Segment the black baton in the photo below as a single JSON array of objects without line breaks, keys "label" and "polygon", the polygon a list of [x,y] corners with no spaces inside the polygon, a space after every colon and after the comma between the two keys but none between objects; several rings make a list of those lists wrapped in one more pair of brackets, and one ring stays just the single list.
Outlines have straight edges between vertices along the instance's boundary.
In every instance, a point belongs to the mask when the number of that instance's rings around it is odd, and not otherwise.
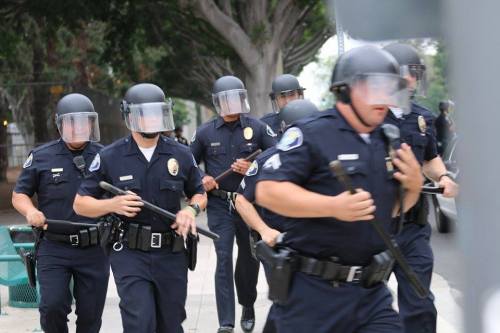
[{"label": "black baton", "polygon": [[[151,211],[169,219],[175,221],[176,215],[173,213],[159,207],[151,203],[141,199],[140,201],[144,204],[144,208],[145,208]],[[99,181],[99,185],[102,189],[111,193],[115,195],[126,195],[130,193],[108,183],[104,181]],[[197,227],[197,229],[200,234],[205,236],[213,240],[219,239],[219,235],[201,227]]]},{"label": "black baton", "polygon": [[[425,288],[405,259],[395,239],[385,231],[382,226],[376,220],[369,223],[373,225],[376,231],[386,246],[393,256],[398,265],[400,266],[404,274],[419,297],[423,299],[429,295],[429,290]],[[339,159],[334,161],[330,162],[329,166],[337,178],[351,194],[357,194],[351,182],[350,177],[346,174]]]},{"label": "black baton", "polygon": [[[216,177],[215,176],[215,181],[218,182],[229,175],[234,172],[231,168],[229,168]],[[248,156],[243,159],[250,162],[254,162],[253,161],[262,151],[261,149],[257,149],[257,150]]]},{"label": "black baton", "polygon": [[422,189],[422,193],[429,194],[443,194],[444,192],[444,188],[442,187],[436,187],[426,186],[422,186],[421,191]]}]

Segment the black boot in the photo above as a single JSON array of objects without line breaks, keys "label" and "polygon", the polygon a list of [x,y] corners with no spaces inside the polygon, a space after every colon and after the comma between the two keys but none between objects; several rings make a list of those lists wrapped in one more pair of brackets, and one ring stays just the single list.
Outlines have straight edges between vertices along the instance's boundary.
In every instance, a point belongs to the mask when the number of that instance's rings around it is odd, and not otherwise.
[{"label": "black boot", "polygon": [[255,312],[253,307],[243,307],[242,311],[241,322],[241,327],[244,332],[252,332],[254,328],[255,324]]}]

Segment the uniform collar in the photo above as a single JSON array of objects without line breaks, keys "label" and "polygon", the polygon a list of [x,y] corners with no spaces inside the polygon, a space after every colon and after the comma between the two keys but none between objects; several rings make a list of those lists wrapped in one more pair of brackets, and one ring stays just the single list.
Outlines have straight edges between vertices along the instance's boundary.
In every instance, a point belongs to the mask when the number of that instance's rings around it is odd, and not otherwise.
[{"label": "uniform collar", "polygon": [[[125,139],[126,145],[126,147],[125,156],[136,155],[142,154],[137,144],[133,138],[131,134]],[[155,153],[158,152],[158,154],[170,154],[169,144],[167,138],[161,135],[160,136],[155,149]]]},{"label": "uniform collar", "polygon": [[[325,112],[330,113],[335,119],[336,117],[335,122],[336,122],[339,129],[352,132],[357,133],[353,127],[351,126],[337,109],[334,108],[323,112]],[[381,132],[381,125],[378,125],[371,133],[370,131],[370,136],[379,135]],[[387,111],[392,114],[391,110]]]},{"label": "uniform collar", "polygon": [[[248,123],[248,119],[247,118],[244,114],[241,114],[239,120],[236,121],[240,124],[242,128],[247,127]],[[226,124],[224,120],[221,116],[218,116],[217,120],[216,121],[215,126],[217,129]]]},{"label": "uniform collar", "polygon": [[[73,156],[72,153],[65,143],[62,139],[63,138],[59,138],[57,141],[57,144],[59,148],[56,153],[56,155],[69,155]],[[89,154],[89,148],[91,144],[92,143],[88,142],[87,143],[85,147],[81,152],[82,152],[82,156],[84,154]]]}]

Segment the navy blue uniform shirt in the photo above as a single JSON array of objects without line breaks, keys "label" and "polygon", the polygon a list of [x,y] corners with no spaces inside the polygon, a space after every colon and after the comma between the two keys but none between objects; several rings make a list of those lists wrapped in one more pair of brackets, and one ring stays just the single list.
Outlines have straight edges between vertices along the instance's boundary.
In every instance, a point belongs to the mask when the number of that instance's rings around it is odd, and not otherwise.
[{"label": "navy blue uniform shirt", "polygon": [[415,156],[421,165],[425,161],[429,161],[438,156],[437,151],[436,133],[434,127],[434,117],[430,111],[423,107],[413,102],[411,103],[411,112],[401,118],[397,118],[391,110],[386,117],[385,122],[399,127],[402,141],[410,145]]},{"label": "navy blue uniform shirt", "polygon": [[[375,219],[389,231],[392,227],[392,211],[396,202],[399,183],[389,175],[385,161],[387,151],[380,127],[370,133],[369,144],[354,130],[336,110],[334,109],[321,112],[311,117],[299,121],[285,132],[277,146],[278,152],[268,159],[264,165],[258,181],[264,180],[285,181],[294,183],[312,192],[334,196],[347,190],[329,170],[329,162],[340,159],[347,174],[351,177],[353,186],[370,192],[376,206]],[[293,227],[288,229],[284,240],[285,244],[302,253],[318,258],[338,257],[341,263],[353,265],[365,265],[369,263],[372,256],[385,250],[385,245],[369,222],[345,222],[332,218],[303,218],[294,220]]]},{"label": "navy blue uniform shirt", "polygon": [[73,162],[74,155],[82,155],[84,158],[88,167],[97,153],[101,150],[103,146],[97,143],[88,143],[82,151],[73,153],[68,148],[65,142],[61,139],[36,147],[30,154],[24,165],[15,187],[14,192],[25,194],[31,197],[36,193],[38,202],[38,209],[42,211],[46,218],[88,223],[94,220],[77,215],[73,210],[73,204],[75,195],[82,181],[82,174],[76,167]]},{"label": "navy blue uniform shirt", "polygon": [[[245,158],[258,149],[264,150],[275,145],[275,141],[276,135],[269,126],[258,120],[248,115],[241,115],[239,120],[235,122],[229,123],[225,123],[222,117],[218,117],[200,126],[197,130],[191,144],[191,149],[195,158],[198,163],[204,162],[205,168],[205,173],[215,178],[216,177],[231,167],[231,164],[240,158]],[[240,173],[232,173],[219,183],[219,189],[232,192],[236,191],[243,177]]]},{"label": "navy blue uniform shirt", "polygon": [[281,129],[281,121],[278,113],[273,112],[267,114],[263,116],[260,120],[270,126],[273,131],[277,134],[277,139],[278,141],[281,137],[283,133]]},{"label": "navy blue uniform shirt", "polygon": [[[105,181],[122,189],[132,191],[145,200],[176,214],[180,208],[180,201],[183,190],[189,199],[194,195],[204,193],[200,175],[197,165],[188,147],[178,143],[170,138],[160,136],[150,162],[147,161],[131,135],[118,140],[103,149],[96,157],[88,169],[92,173],[82,183],[77,193],[83,196],[88,195],[98,199],[103,198],[106,193],[98,185],[100,181]],[[163,232],[171,230],[166,219],[142,207],[142,211],[133,218],[121,217],[124,221],[142,224],[151,225],[153,232]]]},{"label": "navy blue uniform shirt", "polygon": [[[258,178],[266,161],[278,151],[275,146],[268,149],[259,155],[252,164],[239,186],[237,192],[245,197],[245,199],[251,203],[255,203],[255,190]],[[288,222],[286,217],[274,213],[266,209],[255,204],[255,208],[264,222],[270,227],[279,231],[284,232],[287,230]]]}]

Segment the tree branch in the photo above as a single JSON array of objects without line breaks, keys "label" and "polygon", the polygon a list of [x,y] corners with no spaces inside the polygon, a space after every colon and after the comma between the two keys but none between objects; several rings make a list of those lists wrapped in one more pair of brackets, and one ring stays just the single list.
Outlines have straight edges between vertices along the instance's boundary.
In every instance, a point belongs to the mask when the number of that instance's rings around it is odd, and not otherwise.
[{"label": "tree branch", "polygon": [[260,57],[259,53],[251,41],[249,37],[237,23],[231,18],[222,12],[216,5],[213,0],[194,0],[198,14],[201,17],[211,25],[227,42],[238,55],[247,69],[251,70],[256,65],[258,64]]}]

